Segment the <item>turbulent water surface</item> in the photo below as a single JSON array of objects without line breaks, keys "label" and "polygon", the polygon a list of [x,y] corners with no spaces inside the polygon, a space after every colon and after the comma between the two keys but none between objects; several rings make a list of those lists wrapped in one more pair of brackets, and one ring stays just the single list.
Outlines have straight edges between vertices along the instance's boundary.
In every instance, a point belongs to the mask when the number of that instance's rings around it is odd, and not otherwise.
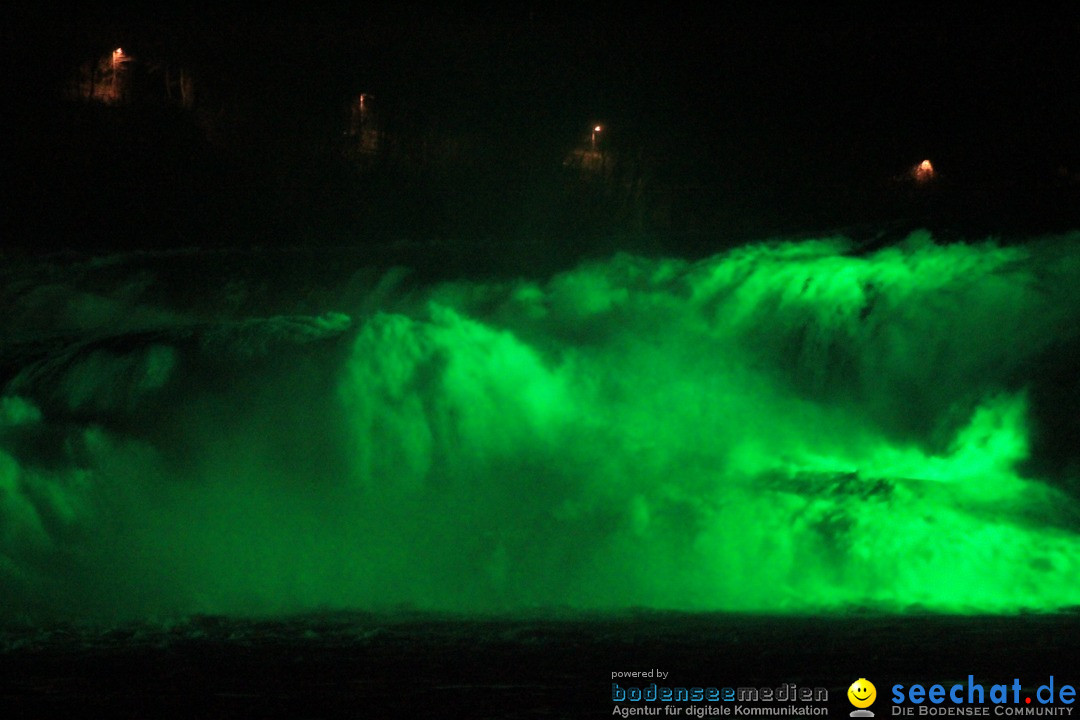
[{"label": "turbulent water surface", "polygon": [[0,607],[8,618],[133,620],[217,613],[246,615],[340,608],[499,612],[533,608],[812,611],[848,608],[1001,612],[1080,606],[1079,450],[1080,253],[1075,236],[1001,246],[989,241],[945,244],[917,233],[898,245],[863,251],[841,238],[762,243],[700,260],[615,255],[544,277],[428,279],[433,273],[370,266],[353,254],[185,253],[11,263],[4,269],[0,345]]}]

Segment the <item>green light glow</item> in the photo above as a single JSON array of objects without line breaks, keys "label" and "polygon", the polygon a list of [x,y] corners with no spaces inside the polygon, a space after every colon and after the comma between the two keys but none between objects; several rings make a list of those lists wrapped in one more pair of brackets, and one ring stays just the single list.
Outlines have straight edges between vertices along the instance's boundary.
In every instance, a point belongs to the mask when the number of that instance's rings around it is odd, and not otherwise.
[{"label": "green light glow", "polygon": [[[49,315],[66,330],[93,339],[125,317],[158,318],[154,333],[124,329],[123,340],[84,340],[22,363],[0,403],[0,603],[18,615],[137,616],[206,612],[261,613],[326,607],[509,610],[549,606],[814,611],[857,608],[1008,612],[1080,605],[1077,478],[1034,472],[1039,463],[1061,408],[1048,407],[1041,368],[1075,345],[1080,309],[1080,257],[1069,238],[1006,248],[991,243],[940,245],[918,234],[899,246],[859,255],[840,239],[749,246],[699,262],[618,256],[541,280],[448,283],[406,289],[400,274],[320,291],[327,314],[193,325],[180,306],[160,307],[127,287],[97,298],[70,287],[68,313],[56,312],[58,289],[49,294]],[[32,292],[16,302],[21,318],[43,313]]]}]

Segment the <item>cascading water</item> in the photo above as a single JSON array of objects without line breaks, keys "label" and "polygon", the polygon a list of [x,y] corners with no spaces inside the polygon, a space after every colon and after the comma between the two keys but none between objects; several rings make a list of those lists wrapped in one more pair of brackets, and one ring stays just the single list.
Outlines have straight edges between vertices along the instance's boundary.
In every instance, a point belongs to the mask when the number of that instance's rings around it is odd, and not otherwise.
[{"label": "cascading water", "polygon": [[854,607],[959,611],[1053,610],[1080,604],[1080,541],[1075,471],[1075,363],[1080,312],[1080,257],[1074,236],[1003,247],[991,242],[941,245],[918,233],[898,245],[865,254],[843,239],[755,244],[699,261],[616,256],[546,278],[425,282],[400,271],[365,271],[297,289],[259,287],[207,272],[196,301],[163,265],[127,259],[54,269],[9,269],[1,358],[6,383],[0,403],[0,606],[12,617],[146,618],[199,612],[253,614],[328,608],[411,607],[465,611],[646,607],[701,610],[816,611]]}]

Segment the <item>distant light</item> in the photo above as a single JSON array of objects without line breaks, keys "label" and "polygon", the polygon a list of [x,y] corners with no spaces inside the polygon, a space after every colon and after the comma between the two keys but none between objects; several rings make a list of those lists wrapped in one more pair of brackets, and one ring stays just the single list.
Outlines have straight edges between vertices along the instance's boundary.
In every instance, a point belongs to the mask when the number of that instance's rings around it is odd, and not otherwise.
[{"label": "distant light", "polygon": [[602,129],[603,128],[599,125],[598,125],[594,127],[594,132],[600,132]]},{"label": "distant light", "polygon": [[919,183],[924,183],[929,181],[936,177],[936,172],[930,160],[925,158],[922,162],[912,168],[911,175],[914,180]]},{"label": "distant light", "polygon": [[114,50],[114,54],[117,55],[123,55],[123,49],[118,47]]}]

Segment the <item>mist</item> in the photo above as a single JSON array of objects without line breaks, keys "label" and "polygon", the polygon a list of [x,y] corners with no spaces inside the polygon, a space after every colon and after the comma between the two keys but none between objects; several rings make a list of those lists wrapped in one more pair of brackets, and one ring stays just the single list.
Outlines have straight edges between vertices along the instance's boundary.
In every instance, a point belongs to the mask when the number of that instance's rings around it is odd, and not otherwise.
[{"label": "mist", "polygon": [[0,606],[6,618],[116,620],[180,617],[196,613],[255,615],[331,609],[422,609],[470,613],[632,608],[801,612],[844,610],[982,612],[1052,611],[1080,604],[1075,363],[1080,311],[1080,257],[1075,236],[1037,239],[1021,244],[940,242],[917,232],[895,246],[865,251],[843,237],[761,242],[698,260],[618,254],[538,277],[454,278],[327,257],[300,271],[285,251],[239,257],[133,254],[59,263],[33,259],[7,267],[0,363]]}]

